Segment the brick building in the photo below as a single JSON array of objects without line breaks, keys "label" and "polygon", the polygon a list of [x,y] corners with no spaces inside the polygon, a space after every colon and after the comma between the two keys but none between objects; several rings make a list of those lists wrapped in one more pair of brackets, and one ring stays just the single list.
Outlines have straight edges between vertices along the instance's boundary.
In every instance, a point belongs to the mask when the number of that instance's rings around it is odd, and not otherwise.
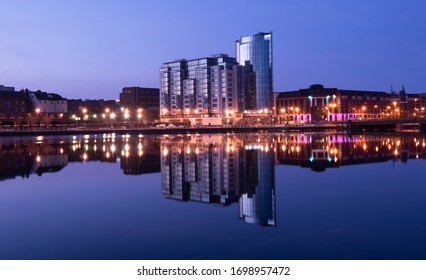
[{"label": "brick building", "polygon": [[139,121],[150,122],[156,119],[159,119],[159,108],[160,104],[159,93],[159,89],[157,88],[126,87],[125,86],[120,94],[120,105],[123,116],[131,121]]},{"label": "brick building", "polygon": [[343,90],[335,88],[325,88],[323,85],[315,84],[306,89],[302,89],[295,91],[277,93],[275,103],[276,107],[275,112],[281,123],[285,122],[302,123],[333,121],[363,120],[368,119],[398,118],[413,117],[421,117],[425,116],[425,108],[426,94],[406,94],[404,87],[399,93],[389,93],[377,91]]},{"label": "brick building", "polygon": [[14,125],[19,124],[24,121],[26,115],[29,110],[30,104],[28,98],[28,96],[24,91],[16,92],[14,87],[7,87],[0,85],[0,125]]}]

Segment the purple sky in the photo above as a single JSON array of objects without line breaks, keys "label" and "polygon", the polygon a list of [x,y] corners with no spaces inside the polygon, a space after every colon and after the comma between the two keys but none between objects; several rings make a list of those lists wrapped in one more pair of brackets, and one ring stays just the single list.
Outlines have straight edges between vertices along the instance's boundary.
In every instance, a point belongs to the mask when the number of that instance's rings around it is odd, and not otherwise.
[{"label": "purple sky", "polygon": [[201,1],[197,0],[127,1],[79,1],[28,1],[2,0],[0,7],[0,84],[59,93],[68,98],[93,98],[116,99],[123,86],[159,87],[159,69],[162,63],[179,58],[196,58],[218,53],[226,53],[235,57],[235,40],[242,36],[255,34],[260,31],[273,31],[274,91],[284,91],[305,88],[314,83],[321,83],[328,87],[389,91],[392,84],[396,90],[405,84],[407,92],[426,92],[426,2],[422,0],[359,0],[355,1],[327,0],[231,0]]}]

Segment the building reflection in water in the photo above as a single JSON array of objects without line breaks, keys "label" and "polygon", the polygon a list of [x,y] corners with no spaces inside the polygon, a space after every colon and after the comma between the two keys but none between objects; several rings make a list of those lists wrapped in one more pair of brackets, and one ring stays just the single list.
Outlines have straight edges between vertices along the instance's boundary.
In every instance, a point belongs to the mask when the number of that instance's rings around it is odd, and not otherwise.
[{"label": "building reflection in water", "polygon": [[410,159],[426,159],[426,145],[424,136],[414,136],[398,137],[387,135],[358,135],[354,136],[342,135],[298,134],[287,134],[281,135],[277,138],[277,164],[290,165],[294,165],[311,168],[314,171],[324,171],[328,168],[337,168],[342,166],[392,161],[394,162],[399,161],[405,163]]},{"label": "building reflection in water", "polygon": [[11,179],[18,177],[27,178],[34,173],[40,176],[45,173],[51,173],[61,171],[67,164],[75,162],[93,162],[97,161],[107,163],[115,163],[120,162],[120,167],[125,175],[139,175],[149,173],[156,173],[160,172],[159,138],[144,137],[141,135],[128,135],[118,136],[114,134],[105,134],[103,135],[85,135],[69,137],[45,137],[41,136],[34,138],[10,139],[0,138],[0,181]]},{"label": "building reflection in water", "polygon": [[350,165],[392,161],[400,161],[407,164],[408,160],[426,159],[426,137],[422,135],[413,136],[389,135],[344,135],[293,133],[271,135],[264,134],[249,134],[185,135],[154,137],[139,135],[119,135],[111,134],[64,137],[0,138],[0,182],[18,177],[27,178],[34,174],[41,176],[45,173],[60,172],[67,164],[75,162],[100,162],[118,164],[125,175],[136,175],[161,172],[161,191],[166,198],[185,201],[192,201],[227,206],[237,202],[240,217],[244,222],[268,226],[276,226],[275,187],[275,179],[274,168],[275,164],[300,166],[317,171],[324,171],[328,168],[336,168]]},{"label": "building reflection in water", "polygon": [[194,201],[217,204],[225,206],[238,202],[240,218],[245,222],[259,224],[263,226],[275,226],[275,216],[274,155],[272,141],[273,137],[268,135],[259,136],[253,135],[186,135],[188,136],[164,137],[161,142],[161,170],[162,192],[166,198],[187,201]]}]

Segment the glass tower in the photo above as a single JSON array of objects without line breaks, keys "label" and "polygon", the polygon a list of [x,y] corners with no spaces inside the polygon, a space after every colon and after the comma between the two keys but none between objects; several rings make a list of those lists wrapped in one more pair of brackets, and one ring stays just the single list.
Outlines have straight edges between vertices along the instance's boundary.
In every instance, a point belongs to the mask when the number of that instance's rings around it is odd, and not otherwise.
[{"label": "glass tower", "polygon": [[[246,66],[251,65],[255,76],[255,92],[252,98],[256,101],[252,102],[252,108],[245,108],[249,110],[257,110],[266,108],[271,110],[273,105],[272,74],[272,33],[261,32],[252,36],[245,36],[236,41],[236,50],[237,60],[240,65]],[[249,95],[245,98],[251,98]]]}]

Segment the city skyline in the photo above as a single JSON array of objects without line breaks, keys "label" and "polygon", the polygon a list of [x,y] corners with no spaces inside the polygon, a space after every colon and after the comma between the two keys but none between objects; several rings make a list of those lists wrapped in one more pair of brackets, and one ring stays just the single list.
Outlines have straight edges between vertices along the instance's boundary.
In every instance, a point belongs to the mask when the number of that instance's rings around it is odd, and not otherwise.
[{"label": "city skyline", "polygon": [[[421,28],[425,23],[421,11],[425,4],[420,1],[376,1],[372,4],[365,1],[354,1],[342,3],[332,0],[319,3],[310,0],[296,3],[274,1],[267,6],[259,2],[245,3],[238,1],[226,3],[226,8],[212,14],[202,4],[166,2],[162,5],[132,2],[108,4],[98,2],[65,4],[46,1],[35,3],[6,1],[2,8],[4,14],[0,21],[0,30],[5,42],[0,49],[0,68],[1,84],[58,93],[69,98],[97,98],[116,99],[123,86],[159,87],[158,71],[163,61],[171,61],[182,57],[193,58],[215,53],[236,53],[230,41],[261,31],[272,31],[274,35],[274,91],[294,90],[315,83],[335,86],[341,88],[357,88],[389,91],[392,84],[396,89],[405,83],[408,92],[423,92],[424,88],[422,81],[425,71],[422,62],[426,56],[426,52],[423,47],[426,41]],[[176,12],[182,13],[178,24],[169,24]],[[218,20],[219,16],[230,21]],[[215,19],[218,24],[211,24]]]}]

